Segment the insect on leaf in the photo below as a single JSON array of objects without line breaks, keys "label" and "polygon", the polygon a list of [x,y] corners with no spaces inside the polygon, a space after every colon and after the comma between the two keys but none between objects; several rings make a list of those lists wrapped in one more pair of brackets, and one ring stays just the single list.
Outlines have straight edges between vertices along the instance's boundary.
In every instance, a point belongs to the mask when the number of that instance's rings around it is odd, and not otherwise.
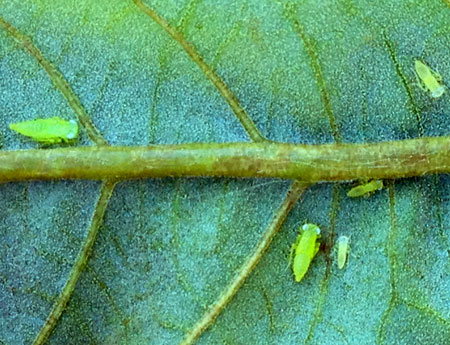
[{"label": "insect on leaf", "polygon": [[419,86],[424,90],[429,92],[432,98],[438,98],[442,96],[445,90],[445,86],[441,84],[442,78],[440,74],[434,71],[428,66],[419,60],[415,60],[415,70],[418,81]]},{"label": "insect on leaf", "polygon": [[338,267],[339,269],[343,269],[347,261],[349,250],[350,249],[349,242],[349,237],[342,235],[337,239],[338,251],[338,261],[337,259]]},{"label": "insect on leaf", "polygon": [[356,186],[351,189],[347,192],[347,196],[350,197],[358,197],[367,195],[376,191],[383,188],[383,184],[382,180],[372,180],[370,182]]},{"label": "insect on leaf", "polygon": [[45,119],[38,119],[14,123],[9,124],[9,128],[40,143],[47,144],[51,144],[75,141],[78,137],[78,125],[76,121],[72,120],[66,120],[56,117]]},{"label": "insect on leaf", "polygon": [[320,229],[317,225],[313,224],[304,224],[301,229],[303,231],[298,236],[296,240],[291,249],[293,258],[292,267],[295,279],[298,282],[300,282],[306,273],[312,260],[317,253],[319,249],[320,243],[317,242],[317,240],[320,236]]}]

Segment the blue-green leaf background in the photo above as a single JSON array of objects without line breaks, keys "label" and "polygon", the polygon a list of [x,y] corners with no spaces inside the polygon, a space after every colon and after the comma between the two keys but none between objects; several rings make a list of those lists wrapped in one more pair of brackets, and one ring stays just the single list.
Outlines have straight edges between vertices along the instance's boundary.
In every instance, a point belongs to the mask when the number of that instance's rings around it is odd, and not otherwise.
[{"label": "blue-green leaf background", "polygon": [[[373,142],[450,134],[450,91],[438,99],[432,99],[415,84],[414,59],[422,59],[450,84],[450,2],[442,1],[399,0],[381,1],[252,1],[149,0],[145,2],[181,32],[224,81],[265,136],[272,140],[303,143],[341,142]],[[345,196],[350,184],[319,184],[309,189],[295,207],[254,272],[211,327],[198,340],[197,344],[450,344],[450,179],[448,174],[392,181],[381,191],[368,198],[350,199]],[[62,317],[49,340],[48,344],[177,344],[217,298],[257,243],[284,197],[291,182],[277,180],[194,178],[128,181],[120,183],[114,191],[89,262]],[[0,16],[30,38],[36,46],[64,75],[99,130],[111,145],[138,145],[195,142],[249,141],[247,134],[220,93],[176,41],[129,0],[67,1],[0,1]],[[67,278],[90,223],[100,184],[92,181],[57,181],[0,184],[0,344],[30,344],[38,333]],[[5,150],[39,147],[9,130],[8,123],[39,117],[77,118],[43,68],[5,31],[0,29],[0,142]],[[320,224],[324,244],[303,281],[295,283],[286,261],[299,226],[306,221]],[[351,236],[351,250],[347,268],[338,271],[334,249],[326,250],[337,235]],[[79,145],[92,145],[84,131]]]}]

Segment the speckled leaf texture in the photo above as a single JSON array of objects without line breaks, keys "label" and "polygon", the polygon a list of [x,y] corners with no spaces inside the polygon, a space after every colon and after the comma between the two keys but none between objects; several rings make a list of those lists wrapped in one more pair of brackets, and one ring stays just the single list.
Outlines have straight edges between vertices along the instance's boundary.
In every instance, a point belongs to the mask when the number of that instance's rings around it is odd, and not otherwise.
[{"label": "speckled leaf texture", "polygon": [[[147,0],[143,2],[187,39],[205,63],[219,76],[264,136],[273,141],[302,143],[375,142],[450,135],[450,92],[435,100],[418,87],[414,72],[415,58],[425,62],[450,86],[450,1],[412,0],[363,1],[345,0],[300,1],[265,0]],[[305,344],[362,345],[366,344],[443,345],[450,344],[450,175],[433,175],[385,182],[385,188],[368,197],[347,198],[351,183],[317,184],[308,189],[294,207],[256,268],[210,327],[198,339],[195,344]],[[263,179],[169,178],[119,182],[106,207],[104,219],[87,265],[66,308],[46,344],[178,344],[217,299],[257,244],[284,198],[292,181]],[[18,30],[61,72],[96,127],[110,145],[140,145],[197,142],[240,142],[251,140],[225,98],[178,41],[131,0],[1,0],[0,17]],[[40,181],[0,184],[0,345],[32,344],[64,286],[88,230],[100,191],[100,183],[92,181]],[[9,123],[42,117],[78,118],[64,95],[33,55],[5,29],[0,29],[0,144],[6,150],[40,147],[7,129]],[[296,284],[287,263],[290,248],[305,221],[320,225],[322,246],[302,282]],[[343,271],[337,268],[334,240],[342,234],[352,238],[349,259]],[[94,145],[83,129],[78,145]]]}]

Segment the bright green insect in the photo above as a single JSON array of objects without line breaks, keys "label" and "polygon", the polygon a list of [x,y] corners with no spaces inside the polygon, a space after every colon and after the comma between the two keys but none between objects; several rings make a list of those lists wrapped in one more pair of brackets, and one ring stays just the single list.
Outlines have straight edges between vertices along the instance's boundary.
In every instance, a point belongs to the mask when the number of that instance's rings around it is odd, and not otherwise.
[{"label": "bright green insect", "polygon": [[316,241],[320,236],[320,230],[318,226],[314,224],[305,224],[301,227],[302,231],[298,236],[295,242],[292,246],[290,256],[290,260],[296,282],[300,282],[306,273],[312,260],[317,253],[319,249],[320,243]]},{"label": "bright green insect", "polygon": [[350,197],[357,197],[364,196],[368,194],[376,191],[383,188],[383,184],[382,180],[372,180],[370,182],[356,186],[351,189],[347,192],[347,196]]},{"label": "bright green insect", "polygon": [[64,142],[70,142],[76,140],[78,137],[78,125],[76,121],[72,120],[68,121],[58,117],[54,117],[46,119],[38,119],[14,123],[9,124],[9,128],[42,144],[52,144]]},{"label": "bright green insect", "polygon": [[434,71],[429,67],[425,64],[419,60],[415,60],[415,66],[416,76],[419,85],[424,91],[429,92],[432,98],[438,98],[442,96],[445,90],[444,85],[442,85],[442,78],[440,74]]},{"label": "bright green insect", "polygon": [[350,248],[349,244],[350,240],[349,237],[342,235],[337,239],[338,251],[338,261],[337,261],[339,269],[343,269],[347,261],[348,256]]}]

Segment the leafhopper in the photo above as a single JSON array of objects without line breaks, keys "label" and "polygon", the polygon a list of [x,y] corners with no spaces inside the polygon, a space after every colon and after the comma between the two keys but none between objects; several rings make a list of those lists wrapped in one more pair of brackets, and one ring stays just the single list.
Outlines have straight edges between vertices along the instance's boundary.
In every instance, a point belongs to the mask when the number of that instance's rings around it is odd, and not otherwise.
[{"label": "leafhopper", "polygon": [[321,244],[316,241],[320,236],[320,229],[317,225],[313,224],[305,224],[301,227],[301,231],[291,249],[290,260],[292,263],[292,267],[294,275],[296,282],[300,282],[306,273],[312,260],[317,253]]},{"label": "leafhopper", "polygon": [[338,248],[337,257],[338,268],[342,270],[347,261],[348,256],[350,248],[349,244],[350,240],[349,237],[342,235],[337,240],[337,244]]},{"label": "leafhopper", "polygon": [[14,123],[9,124],[9,128],[42,144],[51,144],[75,141],[78,137],[78,125],[76,121],[72,120],[67,120],[57,117],[53,117],[45,119],[38,119]]},{"label": "leafhopper", "polygon": [[442,78],[440,74],[434,71],[428,66],[419,60],[415,60],[415,67],[416,77],[418,81],[419,86],[425,91],[429,92],[432,98],[438,98],[442,96],[446,88],[442,84]]},{"label": "leafhopper", "polygon": [[373,180],[371,181],[354,187],[347,192],[347,196],[350,197],[358,197],[367,195],[376,191],[383,188],[383,184],[382,180]]}]

